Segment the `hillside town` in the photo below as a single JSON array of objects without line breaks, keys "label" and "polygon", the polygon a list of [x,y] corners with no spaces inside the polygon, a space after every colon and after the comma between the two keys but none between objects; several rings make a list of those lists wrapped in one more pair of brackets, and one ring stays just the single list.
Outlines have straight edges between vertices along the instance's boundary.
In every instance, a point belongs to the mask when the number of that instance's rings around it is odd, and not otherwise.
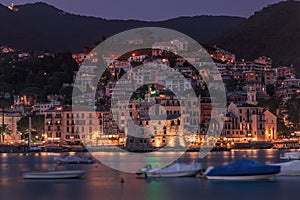
[{"label": "hillside town", "polygon": [[[227,107],[224,117],[224,127],[211,118],[213,103],[204,79],[191,63],[199,63],[200,69],[208,63],[199,60],[199,56],[207,52],[193,52],[187,51],[190,47],[187,41],[180,38],[167,42],[157,42],[152,45],[152,50],[129,52],[131,54],[117,59],[109,55],[97,55],[88,51],[71,54],[72,58],[77,67],[72,67],[72,80],[55,79],[48,70],[42,71],[40,76],[50,85],[49,93],[43,93],[44,98],[39,98],[32,90],[26,89],[20,92],[3,82],[0,91],[2,105],[1,126],[1,139],[2,147],[7,145],[14,146],[29,144],[33,146],[66,146],[70,147],[83,144],[90,147],[107,146],[119,146],[130,151],[146,151],[168,145],[172,147],[174,139],[183,126],[191,128],[184,133],[189,148],[196,149],[207,143],[214,145],[216,149],[249,148],[298,148],[300,136],[299,104],[300,88],[300,79],[297,78],[294,66],[273,66],[271,58],[263,56],[253,60],[237,59],[235,54],[215,46],[206,49],[209,56],[216,66],[221,75],[226,89]],[[37,63],[46,60],[56,59],[58,55],[45,52],[24,52],[13,49],[7,46],[0,46],[1,65],[7,64],[13,71],[19,63]],[[128,135],[128,120],[133,120],[136,125],[145,126],[156,123],[162,127],[158,130],[152,130],[153,134],[147,138],[137,138]],[[131,96],[128,108],[124,109],[129,103],[121,97],[129,93],[132,82],[121,78],[125,76],[130,77],[137,85],[154,79],[163,84],[149,84],[141,87]],[[197,98],[190,98],[187,92],[185,99],[186,105],[181,104],[175,92],[182,92],[195,90]],[[166,115],[166,119],[150,119],[149,110],[152,106],[157,104],[161,105],[155,112]],[[223,133],[216,139],[204,139],[209,129],[221,129]],[[107,68],[101,78],[95,82],[97,67],[100,61],[106,63]],[[143,71],[133,73],[135,67],[142,64],[145,66]],[[118,104],[114,112],[111,106],[114,98],[118,98]],[[144,43],[140,38],[135,41],[127,41],[128,44],[135,44]],[[184,76],[169,75],[172,70],[178,72]],[[51,88],[59,81],[59,91]],[[72,90],[67,93],[62,93],[67,88]],[[10,72],[4,70],[0,70],[1,74]],[[192,107],[198,104],[198,110]]]}]

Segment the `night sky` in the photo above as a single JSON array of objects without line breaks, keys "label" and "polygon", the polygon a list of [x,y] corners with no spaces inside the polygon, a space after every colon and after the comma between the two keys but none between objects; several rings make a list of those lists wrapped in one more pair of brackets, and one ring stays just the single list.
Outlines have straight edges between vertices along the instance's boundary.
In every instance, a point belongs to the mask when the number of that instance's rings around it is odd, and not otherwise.
[{"label": "night sky", "polygon": [[[219,15],[240,16],[247,17],[251,15],[256,11],[270,4],[280,2],[280,0],[181,0],[183,1],[175,0],[150,0],[146,1],[142,0],[98,0],[43,0],[47,3],[65,11],[72,13],[84,15],[100,17],[110,19],[128,19],[151,20],[155,21],[159,20],[168,19],[180,16],[211,15]],[[13,1],[16,5],[40,1],[42,0],[1,0],[2,5],[10,5]]]}]

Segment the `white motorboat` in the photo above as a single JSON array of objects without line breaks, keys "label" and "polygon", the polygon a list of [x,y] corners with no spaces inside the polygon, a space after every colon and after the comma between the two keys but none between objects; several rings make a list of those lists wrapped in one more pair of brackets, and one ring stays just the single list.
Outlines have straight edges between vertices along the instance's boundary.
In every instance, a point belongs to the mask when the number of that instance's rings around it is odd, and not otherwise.
[{"label": "white motorboat", "polygon": [[63,170],[57,171],[59,170],[55,170],[51,171],[37,171],[27,172],[23,173],[23,178],[26,179],[64,179],[81,178],[85,173],[85,171],[81,170]]},{"label": "white motorboat", "polygon": [[282,153],[284,154],[280,156],[280,159],[285,160],[300,160],[300,152],[284,152],[286,153]]},{"label": "white motorboat", "polygon": [[300,161],[298,160],[294,160],[290,161],[281,163],[270,164],[272,165],[281,166],[281,170],[279,174],[276,175],[283,176],[300,176]]},{"label": "white motorboat", "polygon": [[162,177],[169,177],[167,178],[176,177],[191,177],[195,176],[203,170],[201,163],[186,164],[184,163],[175,163],[168,166],[160,168],[156,168],[152,169],[151,165],[148,165],[138,171],[136,174],[140,177],[148,178],[149,177],[155,178]]},{"label": "white motorboat", "polygon": [[54,161],[59,164],[90,164],[95,162],[88,156],[82,157],[83,158],[76,156],[68,156],[64,158],[56,157],[55,156]]}]

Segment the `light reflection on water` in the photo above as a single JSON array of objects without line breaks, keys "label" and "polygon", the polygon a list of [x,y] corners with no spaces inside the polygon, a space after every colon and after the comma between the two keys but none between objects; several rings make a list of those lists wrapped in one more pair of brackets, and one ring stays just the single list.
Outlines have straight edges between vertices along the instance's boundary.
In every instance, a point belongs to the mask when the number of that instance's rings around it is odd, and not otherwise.
[{"label": "light reflection on water", "polygon": [[[290,199],[294,195],[298,194],[300,181],[300,177],[279,177],[276,181],[264,182],[238,182],[210,181],[198,178],[151,179],[144,180],[138,178],[133,174],[119,172],[99,163],[88,165],[58,165],[56,169],[82,169],[87,171],[83,179],[75,180],[23,180],[21,176],[21,171],[27,169],[36,170],[47,169],[53,167],[53,158],[56,156],[66,156],[70,153],[55,154],[43,153],[36,153],[32,155],[20,154],[0,154],[0,199],[6,200],[15,199],[60,199],[76,199],[144,199],[148,200],[155,199],[229,199],[253,199],[257,200],[262,199]],[[279,162],[279,158],[280,152],[275,150],[236,150],[238,151],[220,152],[211,153],[199,161],[206,167],[212,165],[223,165],[241,159],[245,153],[250,159],[264,163],[267,162]],[[192,162],[198,158],[198,152],[187,153],[179,159],[183,162]],[[158,153],[156,157],[148,158],[150,163],[156,163],[173,153]],[[122,158],[122,155],[117,155],[113,153],[98,153],[102,156],[113,160],[115,156]],[[139,166],[139,161],[133,159],[124,161],[123,165],[129,162]],[[121,183],[120,179],[124,179],[124,183]]]}]

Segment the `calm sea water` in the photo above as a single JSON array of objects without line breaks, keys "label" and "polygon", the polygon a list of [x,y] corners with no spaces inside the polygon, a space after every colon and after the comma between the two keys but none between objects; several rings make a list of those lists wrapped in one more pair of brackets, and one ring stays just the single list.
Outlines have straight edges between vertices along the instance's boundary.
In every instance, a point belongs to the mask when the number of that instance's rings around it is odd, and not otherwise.
[{"label": "calm sea water", "polygon": [[[37,153],[32,155],[12,154],[0,154],[0,200],[20,199],[25,200],[46,200],[50,199],[63,200],[83,200],[122,199],[137,200],[184,199],[209,199],[213,200],[230,199],[232,200],[239,199],[243,200],[248,199],[256,200],[265,199],[280,199],[284,200],[293,199],[299,195],[300,187],[300,177],[278,177],[273,181],[232,182],[228,181],[211,181],[200,178],[143,179],[139,179],[133,174],[120,172],[99,163],[88,165],[59,165],[56,169],[82,169],[87,171],[83,179],[74,180],[24,180],[20,174],[26,169],[35,170],[47,169],[53,167],[53,158],[56,156],[65,156],[70,153],[59,154]],[[249,158],[261,162],[279,162],[279,158],[280,152],[276,150],[248,150],[246,151],[214,152],[209,154],[201,161],[204,166],[229,164],[229,163],[242,158],[245,153]],[[198,157],[196,152],[191,153],[187,153],[179,159],[184,162],[190,162]],[[162,159],[169,153],[160,153],[156,159]],[[112,156],[114,155],[102,153],[102,156]],[[121,179],[124,179],[124,183],[121,183]]]}]

